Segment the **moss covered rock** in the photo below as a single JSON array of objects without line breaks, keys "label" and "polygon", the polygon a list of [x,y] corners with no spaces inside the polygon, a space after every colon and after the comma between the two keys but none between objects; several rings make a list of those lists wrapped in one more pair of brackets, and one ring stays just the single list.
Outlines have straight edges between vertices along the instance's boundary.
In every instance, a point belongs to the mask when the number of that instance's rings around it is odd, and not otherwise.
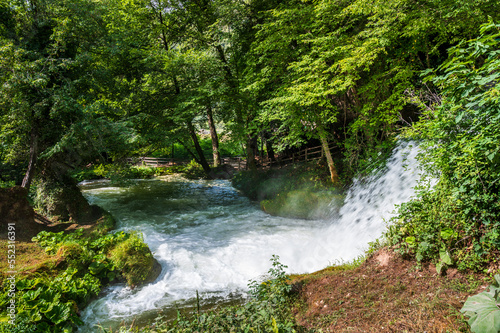
[{"label": "moss covered rock", "polygon": [[116,245],[110,252],[110,258],[123,277],[126,281],[128,285],[132,287],[154,281],[161,271],[161,267],[154,258],[149,248],[144,242],[142,238],[139,234],[132,234],[130,237]]}]

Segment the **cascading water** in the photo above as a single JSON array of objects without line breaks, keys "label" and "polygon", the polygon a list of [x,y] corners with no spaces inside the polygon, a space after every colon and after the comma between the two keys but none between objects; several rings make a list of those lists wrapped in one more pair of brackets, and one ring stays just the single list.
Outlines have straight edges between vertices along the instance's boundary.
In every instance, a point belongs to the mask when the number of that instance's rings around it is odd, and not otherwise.
[{"label": "cascading water", "polygon": [[112,213],[118,221],[118,230],[137,230],[143,233],[145,240],[162,266],[162,273],[154,283],[132,290],[122,285],[116,285],[106,289],[106,295],[91,303],[81,315],[86,324],[80,328],[80,332],[95,332],[94,325],[100,323],[105,327],[115,326],[119,323],[187,303],[199,291],[203,299],[226,299],[232,296],[244,297],[248,280],[257,279],[269,269],[272,254],[279,255],[281,263],[287,265],[290,273],[312,272],[342,260],[348,261],[360,255],[369,243],[381,235],[385,227],[385,220],[391,216],[395,205],[408,200],[414,193],[413,188],[419,178],[416,160],[417,148],[406,142],[397,148],[387,163],[385,170],[363,181],[356,181],[349,191],[339,213],[327,220],[298,220],[270,216],[259,210],[258,206],[240,195],[227,181],[188,181],[179,179],[138,181],[133,185],[125,187],[112,187],[103,183],[82,185],[82,190],[90,202],[101,206]]}]

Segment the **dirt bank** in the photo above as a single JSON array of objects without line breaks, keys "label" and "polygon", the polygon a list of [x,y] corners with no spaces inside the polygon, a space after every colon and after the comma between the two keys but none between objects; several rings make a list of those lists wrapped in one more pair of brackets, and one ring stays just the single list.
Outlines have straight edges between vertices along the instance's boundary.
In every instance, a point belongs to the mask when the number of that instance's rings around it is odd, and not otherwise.
[{"label": "dirt bank", "polygon": [[459,311],[468,296],[475,294],[484,289],[490,282],[485,275],[460,273],[453,269],[449,269],[446,276],[438,276],[434,265],[429,264],[419,268],[415,261],[405,260],[400,256],[387,249],[382,249],[373,255],[357,268],[333,267],[302,277],[296,277],[294,281],[299,290],[299,297],[294,309],[298,323],[315,332],[469,332],[468,325]]}]

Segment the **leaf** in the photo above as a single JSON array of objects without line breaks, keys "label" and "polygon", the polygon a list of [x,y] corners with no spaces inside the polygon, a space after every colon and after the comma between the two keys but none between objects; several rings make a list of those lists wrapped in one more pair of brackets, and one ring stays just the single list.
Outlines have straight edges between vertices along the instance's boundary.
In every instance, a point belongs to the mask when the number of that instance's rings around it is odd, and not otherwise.
[{"label": "leaf", "polygon": [[477,333],[498,333],[500,330],[500,309],[497,305],[495,299],[487,292],[483,292],[479,294],[469,297],[460,311],[471,317],[468,322],[471,327],[471,331]]},{"label": "leaf", "polygon": [[279,333],[279,329],[277,325],[276,321],[274,317],[272,317],[272,321],[273,333]]},{"label": "leaf", "polygon": [[410,236],[412,237],[407,237],[406,240],[407,243],[411,245],[414,245],[415,243],[415,237]]},{"label": "leaf", "polygon": [[443,266],[444,265],[442,261],[439,261],[436,265],[436,270],[438,275],[441,275],[441,273]]},{"label": "leaf", "polygon": [[445,241],[446,240],[452,237],[454,233],[452,229],[448,228],[443,230],[442,230],[440,234],[441,234],[441,239],[442,237]]},{"label": "leaf", "polygon": [[500,274],[496,274],[494,277],[494,278],[496,281],[497,286],[499,286],[500,288]]},{"label": "leaf", "polygon": [[452,265],[452,260],[448,251],[444,249],[441,249],[440,252],[439,251],[441,261],[448,265]]},{"label": "leaf", "polygon": [[54,306],[53,307],[50,311],[46,313],[47,318],[57,325],[65,321],[70,317],[71,311],[70,307],[66,304],[61,303]]}]

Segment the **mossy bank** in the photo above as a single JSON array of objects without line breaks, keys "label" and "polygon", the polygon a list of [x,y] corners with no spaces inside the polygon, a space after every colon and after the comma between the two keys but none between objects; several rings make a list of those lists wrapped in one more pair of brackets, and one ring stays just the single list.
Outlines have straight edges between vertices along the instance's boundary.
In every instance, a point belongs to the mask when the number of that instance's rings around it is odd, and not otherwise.
[{"label": "mossy bank", "polygon": [[308,162],[281,169],[243,171],[234,176],[231,184],[252,200],[259,201],[262,210],[272,215],[293,218],[311,219],[322,218],[335,214],[342,205],[344,198],[341,188],[333,186],[329,179],[326,167],[319,162]]},{"label": "mossy bank", "polygon": [[[5,250],[0,255],[0,267],[2,274],[0,301],[0,332],[73,332],[81,322],[78,314],[90,301],[98,296],[103,287],[111,283],[125,282],[132,287],[155,280],[161,271],[160,266],[139,233],[108,233],[114,228],[115,222],[111,215],[95,207],[88,208],[94,213],[100,211],[94,220],[79,224],[74,221],[63,222],[50,220],[36,213],[29,203],[24,189],[20,188],[0,189],[0,195],[4,199],[1,206],[2,228],[0,243],[4,249],[8,249],[9,241],[8,236],[15,235],[15,247],[9,248],[14,256],[14,261],[9,261]],[[13,299],[15,303],[14,318],[7,308]],[[11,230],[14,234],[7,234],[7,225]]]}]

